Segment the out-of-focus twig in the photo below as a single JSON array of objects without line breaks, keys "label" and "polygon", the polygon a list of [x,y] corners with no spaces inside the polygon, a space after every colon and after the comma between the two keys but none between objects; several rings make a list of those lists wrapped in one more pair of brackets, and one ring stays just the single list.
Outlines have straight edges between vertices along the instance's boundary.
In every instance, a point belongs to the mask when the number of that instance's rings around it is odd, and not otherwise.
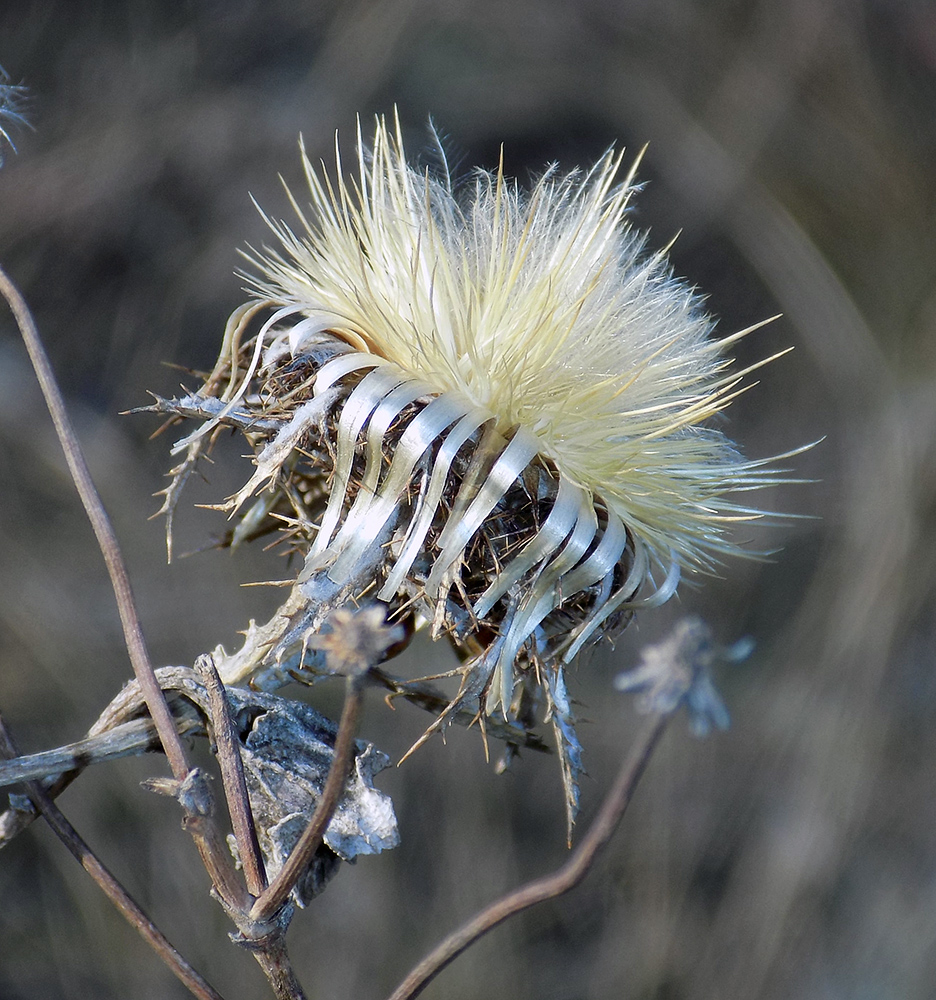
[{"label": "out-of-focus twig", "polygon": [[670,715],[656,715],[650,719],[620,771],[599,812],[585,836],[573,852],[568,861],[555,872],[524,885],[487,907],[454,932],[413,969],[388,1000],[413,1000],[447,966],[486,933],[513,916],[539,903],[566,893],[582,881],[590,869],[598,853],[609,841],[630,802],[653,752],[668,723]]}]

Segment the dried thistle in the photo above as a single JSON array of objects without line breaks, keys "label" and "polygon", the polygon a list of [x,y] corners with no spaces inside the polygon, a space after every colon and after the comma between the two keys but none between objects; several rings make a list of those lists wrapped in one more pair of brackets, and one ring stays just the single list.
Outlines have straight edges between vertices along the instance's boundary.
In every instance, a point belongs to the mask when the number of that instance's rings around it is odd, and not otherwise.
[{"label": "dried thistle", "polygon": [[642,713],[671,714],[681,707],[686,707],[692,732],[698,736],[706,736],[712,728],[727,729],[730,719],[727,709],[713,683],[710,670],[715,663],[737,663],[747,658],[754,646],[751,639],[743,639],[726,648],[715,644],[709,627],[699,618],[689,617],[679,622],[665,639],[642,650],[642,662],[634,669],[620,673],[615,679],[615,687],[620,691],[640,693],[635,707]]},{"label": "dried thistle", "polygon": [[[302,151],[311,198],[309,215],[293,200],[302,229],[268,220],[281,246],[251,256],[254,299],[232,315],[217,366],[197,395],[156,404],[160,411],[207,419],[174,449],[188,452],[166,497],[170,515],[180,486],[219,424],[240,427],[256,455],[256,471],[224,508],[238,518],[231,544],[278,527],[304,562],[285,612],[262,630],[262,641],[218,666],[226,682],[244,681],[269,664],[305,664],[311,639],[331,612],[350,601],[377,600],[388,606],[390,621],[414,614],[451,639],[464,658],[460,690],[429,733],[467,709],[530,727],[540,707],[555,723],[571,821],[577,808],[580,753],[562,669],[588,643],[622,629],[637,609],[661,604],[675,592],[682,570],[709,571],[726,555],[744,554],[729,534],[731,526],[763,515],[734,496],[781,480],[772,460],[747,461],[709,420],[743,390],[746,371],[732,372],[725,351],[750,330],[717,339],[694,291],[673,277],[665,252],[651,253],[625,219],[636,166],[618,183],[622,156],[609,151],[587,174],[547,171],[528,195],[497,172],[477,171],[469,196],[460,202],[448,175],[421,174],[406,164],[400,131],[380,120],[370,150],[359,134],[356,181],[318,174]],[[272,309],[254,336],[249,326]]]}]

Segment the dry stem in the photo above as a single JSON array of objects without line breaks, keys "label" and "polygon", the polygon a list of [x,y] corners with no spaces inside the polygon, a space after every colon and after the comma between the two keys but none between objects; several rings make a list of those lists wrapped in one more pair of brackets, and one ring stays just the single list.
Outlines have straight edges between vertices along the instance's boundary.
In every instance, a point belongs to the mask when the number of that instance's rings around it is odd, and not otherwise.
[{"label": "dry stem", "polygon": [[267,878],[251,809],[238,738],[222,683],[210,654],[196,658],[195,669],[204,683],[210,699],[211,717],[224,790],[238,851],[243,867],[248,890],[253,897],[260,896],[267,887]]},{"label": "dry stem", "polygon": [[470,919],[442,942],[408,974],[388,1000],[413,1000],[447,966],[485,934],[511,917],[541,902],[560,896],[580,883],[590,869],[599,851],[608,843],[630,802],[652,754],[669,721],[670,715],[657,715],[650,720],[631,753],[622,765],[614,785],[606,797],[588,832],[565,864],[553,873],[525,884],[495,902]]},{"label": "dry stem", "polygon": [[[42,814],[54,832],[125,918],[138,932],[193,995],[201,1000],[225,1000],[222,996],[190,966],[158,929],[121,884],[99,860],[58,808],[49,794],[37,780],[24,783],[28,796],[36,809]],[[18,756],[18,751],[2,717],[0,717],[0,757],[9,759]]]}]

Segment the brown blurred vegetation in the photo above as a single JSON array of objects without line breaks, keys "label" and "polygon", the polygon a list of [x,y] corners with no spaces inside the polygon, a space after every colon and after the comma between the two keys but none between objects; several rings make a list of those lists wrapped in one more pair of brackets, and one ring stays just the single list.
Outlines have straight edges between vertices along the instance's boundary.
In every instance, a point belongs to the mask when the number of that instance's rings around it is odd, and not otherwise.
[{"label": "brown blurred vegetation", "polygon": [[[928,998],[936,981],[936,11],[928,0],[794,0],[790,3],[621,0],[379,0],[372,2],[7,0],[0,8],[0,64],[30,87],[32,124],[0,173],[0,259],[30,299],[124,545],[156,662],[185,663],[273,609],[277,594],[238,585],[285,572],[272,555],[209,551],[166,567],[161,523],[149,521],[168,461],[166,440],[148,442],[152,419],[117,415],[185,378],[162,362],[205,368],[213,360],[227,313],[241,301],[237,248],[266,239],[248,192],[274,215],[289,211],[276,172],[298,187],[297,135],[330,162],[335,128],[348,145],[355,118],[399,107],[412,153],[424,146],[431,112],[458,167],[494,166],[502,142],[508,170],[524,180],[551,162],[586,166],[609,145],[648,146],[634,218],[660,247],[679,229],[675,269],[705,291],[724,332],[782,312],[783,317],[738,346],[741,363],[794,345],[730,411],[728,429],[752,458],[825,438],[792,465],[815,484],[774,490],[766,504],[811,518],[748,532],[756,545],[780,550],[771,563],[736,563],[640,620],[614,649],[595,652],[574,674],[590,777],[583,791],[587,824],[636,725],[630,704],[610,691],[610,678],[685,611],[702,613],[725,643],[749,633],[759,643],[752,659],[719,678],[735,719],[732,730],[701,743],[672,727],[607,858],[576,893],[497,930],[431,986],[426,997],[682,1000],[719,997]],[[559,863],[565,853],[560,783],[554,760],[525,755],[505,778],[486,765],[475,733],[453,732],[378,780],[394,796],[404,842],[395,852],[349,866],[294,924],[290,939],[301,977],[315,997],[383,996],[443,932],[500,892]],[[0,316],[0,705],[26,751],[78,739],[129,674],[109,587],[10,320]],[[39,824],[0,855],[0,998],[185,996]],[[138,780],[163,768],[155,757],[96,768],[62,797],[65,810],[189,958],[230,998],[265,995],[255,963],[235,949],[172,804],[141,792]],[[390,712],[373,696],[363,733],[397,758],[429,720],[409,705]],[[189,500],[217,500],[247,476],[234,446]],[[178,549],[197,549],[223,530],[220,514],[192,509],[180,520]],[[446,651],[419,643],[403,671],[448,664]],[[323,688],[307,696],[334,712],[338,694]]]}]

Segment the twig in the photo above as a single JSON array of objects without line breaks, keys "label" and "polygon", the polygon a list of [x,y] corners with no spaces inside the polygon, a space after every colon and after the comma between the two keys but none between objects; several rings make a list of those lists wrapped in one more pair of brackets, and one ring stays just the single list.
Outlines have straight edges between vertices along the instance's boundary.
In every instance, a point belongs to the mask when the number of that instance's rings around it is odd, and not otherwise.
[{"label": "twig", "polygon": [[305,1000],[306,996],[293,970],[287,954],[282,935],[277,935],[266,942],[263,949],[254,954],[278,1000]]},{"label": "twig", "polygon": [[32,363],[80,498],[95,534],[110,576],[133,669],[174,776],[172,781],[152,783],[149,787],[174,794],[186,812],[184,826],[191,834],[217,893],[231,914],[248,911],[252,899],[239,880],[218,828],[213,821],[211,794],[205,777],[197,769],[190,770],[185,749],[148,654],[127,570],[115,533],[95,487],[31,313],[23,298],[4,270],[0,267],[0,293],[10,305]]},{"label": "twig", "polygon": [[214,799],[210,784],[210,776],[200,768],[192,768],[181,782],[173,778],[151,778],[141,782],[142,787],[153,792],[174,798],[183,810],[183,828],[191,834],[216,893],[227,912],[232,916],[247,910],[252,899],[239,878],[222,836],[214,820]]},{"label": "twig", "polygon": [[[30,781],[25,783],[28,796],[36,809],[40,811],[54,832],[125,918],[149,944],[180,981],[200,1000],[225,1000],[222,996],[181,956],[109,870],[97,859],[92,850],[71,825],[39,782]],[[18,755],[16,747],[1,715],[0,717],[0,757],[11,759]]]},{"label": "twig", "polygon": [[[445,711],[451,704],[452,698],[430,684],[417,680],[408,680],[394,675],[376,665],[369,673],[369,682],[387,690],[387,702],[399,697],[420,708],[437,715]],[[524,730],[521,726],[500,721],[490,717],[485,720],[486,735],[502,740],[507,744],[547,754],[554,751],[538,734]],[[469,728],[479,722],[477,712],[465,709],[455,713],[451,720],[455,723]],[[302,676],[297,672],[296,679],[302,682]]]},{"label": "twig", "polygon": [[516,914],[546,900],[558,897],[578,885],[589,871],[597,854],[609,841],[630,802],[651,755],[666,727],[670,717],[667,713],[650,719],[620,771],[599,812],[585,836],[565,864],[553,873],[528,883],[487,907],[454,932],[417,965],[391,995],[389,1000],[414,1000],[442,970],[486,933]]},{"label": "twig", "polygon": [[[88,766],[135,755],[158,746],[158,738],[151,719],[146,717],[131,720],[104,732],[55,749],[22,756],[0,763],[0,787],[43,778],[55,778],[67,772],[84,770]],[[180,720],[183,731],[204,730],[200,718]]]},{"label": "twig", "polygon": [[[32,808],[26,809],[17,808],[12,804],[0,816],[0,849],[4,848],[29,827],[41,814]],[[75,770],[60,776],[57,780],[43,779],[40,783],[41,787],[53,799],[63,791],[80,772]]]},{"label": "twig", "polygon": [[267,887],[267,879],[250,804],[238,738],[225,692],[211,656],[203,655],[196,659],[195,670],[204,683],[209,695],[212,723],[226,800],[240,859],[243,866],[248,890],[253,897],[260,896]]},{"label": "twig", "polygon": [[115,594],[129,656],[173,773],[177,780],[183,780],[189,769],[185,749],[155,675],[144,640],[128,574],[116,536],[92,479],[80,445],[69,418],[49,360],[26,302],[4,270],[0,266],[0,293],[7,301],[18,325],[52,419],[72,477],[104,558]]}]

